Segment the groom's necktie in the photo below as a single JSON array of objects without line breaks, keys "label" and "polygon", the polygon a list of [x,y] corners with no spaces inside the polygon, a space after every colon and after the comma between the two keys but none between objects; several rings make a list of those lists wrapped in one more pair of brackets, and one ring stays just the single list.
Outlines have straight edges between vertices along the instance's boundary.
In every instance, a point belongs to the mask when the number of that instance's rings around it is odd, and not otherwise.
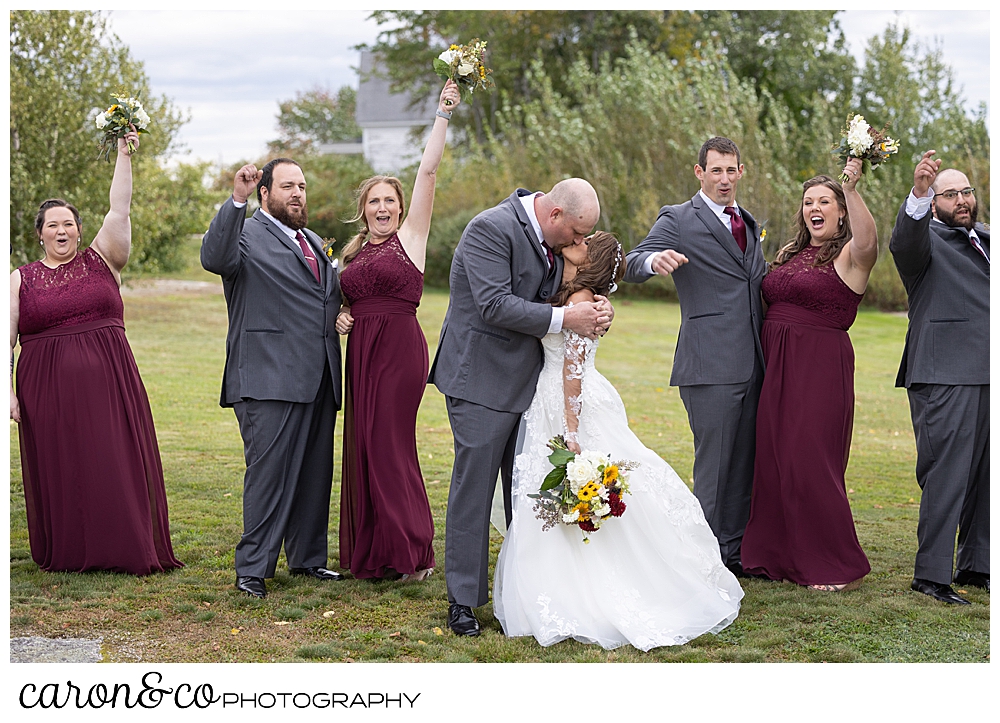
[{"label": "groom's necktie", "polygon": [[301,248],[306,260],[310,267],[317,282],[320,283],[320,278],[318,262],[314,255],[301,231],[296,231],[296,238]]},{"label": "groom's necktie", "polygon": [[549,270],[554,267],[554,256],[551,247],[543,239],[542,244],[545,250],[549,266]]},{"label": "groom's necktie", "polygon": [[745,253],[747,244],[746,235],[746,226],[736,208],[728,206],[724,208],[724,213],[730,216],[732,233],[741,251]]}]

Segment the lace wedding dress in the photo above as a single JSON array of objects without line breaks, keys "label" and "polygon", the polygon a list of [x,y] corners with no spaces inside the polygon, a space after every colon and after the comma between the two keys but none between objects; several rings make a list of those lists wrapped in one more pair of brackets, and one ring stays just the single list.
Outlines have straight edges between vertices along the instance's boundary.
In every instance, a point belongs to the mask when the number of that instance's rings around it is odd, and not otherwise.
[{"label": "lace wedding dress", "polygon": [[[558,332],[543,338],[545,360],[532,403],[525,415],[524,447],[515,460],[512,491],[513,517],[498,558],[494,584],[494,612],[508,637],[533,635],[543,647],[570,638],[612,649],[628,643],[643,651],[656,647],[682,644],[705,633],[721,631],[737,617],[743,592],[734,576],[721,562],[718,544],[706,522],[699,503],[670,466],[642,444],[629,428],[625,408],[615,389],[593,366],[597,344],[570,332]],[[585,545],[579,527],[561,524],[544,532],[532,509],[534,500],[526,495],[535,492],[550,469],[546,444],[554,435],[566,433],[565,407],[578,417],[579,447],[611,455],[612,460],[632,460],[639,465],[629,473],[625,515],[606,520]],[[570,390],[579,379],[579,398],[571,394],[569,406],[564,395],[564,375]]]}]

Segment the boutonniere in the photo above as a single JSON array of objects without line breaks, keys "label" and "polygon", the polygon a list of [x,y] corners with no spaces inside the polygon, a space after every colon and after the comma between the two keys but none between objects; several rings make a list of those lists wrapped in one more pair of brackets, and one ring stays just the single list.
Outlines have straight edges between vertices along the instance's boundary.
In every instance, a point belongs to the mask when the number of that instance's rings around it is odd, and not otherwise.
[{"label": "boutonniere", "polygon": [[767,233],[766,228],[762,228],[760,234],[759,239],[761,243],[764,243]]},{"label": "boutonniere", "polygon": [[332,238],[328,239],[324,239],[322,247],[323,253],[329,262],[336,268],[337,264],[337,260],[334,257],[334,246],[337,244],[336,239]]}]

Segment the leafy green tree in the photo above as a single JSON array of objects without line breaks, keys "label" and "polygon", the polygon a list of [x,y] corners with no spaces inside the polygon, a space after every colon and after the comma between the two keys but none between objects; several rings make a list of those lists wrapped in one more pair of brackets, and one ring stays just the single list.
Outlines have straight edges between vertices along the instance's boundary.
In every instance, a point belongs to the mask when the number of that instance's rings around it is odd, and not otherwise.
[{"label": "leafy green tree", "polygon": [[458,126],[471,124],[476,139],[483,141],[487,130],[496,134],[495,113],[500,107],[500,98],[508,98],[513,102],[529,101],[535,92],[528,78],[531,63],[539,59],[558,92],[569,92],[561,81],[569,67],[582,55],[594,70],[604,54],[619,58],[632,35],[653,44],[660,42],[663,11],[629,10],[602,11],[588,10],[554,11],[515,10],[377,10],[370,15],[380,25],[391,23],[395,26],[381,32],[376,43],[364,47],[380,54],[385,60],[389,75],[398,87],[413,91],[414,98],[424,98],[440,85],[432,70],[431,61],[451,43],[466,43],[475,36],[487,41],[487,64],[492,70],[498,93],[475,95],[464,113],[461,108],[453,123]]},{"label": "leafy green tree", "polygon": [[[108,106],[112,92],[122,89],[141,99],[152,119],[149,135],[143,135],[140,151],[134,159],[133,250],[128,272],[167,270],[174,262],[173,250],[181,234],[204,230],[203,206],[208,207],[205,187],[188,181],[203,171],[181,168],[172,175],[165,172],[156,161],[170,150],[183,118],[166,97],[152,97],[142,65],[107,27],[107,19],[99,13],[87,11],[11,11],[10,16],[10,180],[10,223],[11,263],[19,265],[41,257],[33,224],[39,202],[50,197],[64,197],[79,208],[83,217],[85,242],[95,235],[108,208],[108,195],[113,166],[97,158],[99,133],[93,121],[97,111]],[[148,213],[151,206],[159,207],[161,214]]]},{"label": "leafy green tree", "polygon": [[356,100],[356,90],[349,86],[343,86],[335,93],[328,89],[320,87],[297,93],[294,99],[284,101],[279,104],[278,125],[281,138],[269,144],[274,151],[287,151],[302,150],[317,145],[358,140],[363,132],[355,122]]}]

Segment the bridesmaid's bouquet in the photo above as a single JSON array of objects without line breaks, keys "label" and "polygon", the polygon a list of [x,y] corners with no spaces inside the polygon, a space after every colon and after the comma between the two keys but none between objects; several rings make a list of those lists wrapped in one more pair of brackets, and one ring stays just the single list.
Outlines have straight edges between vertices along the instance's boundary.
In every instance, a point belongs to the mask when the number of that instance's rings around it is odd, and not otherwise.
[{"label": "bridesmaid's bouquet", "polygon": [[432,61],[434,72],[445,80],[451,79],[457,84],[464,100],[468,101],[474,91],[478,89],[487,90],[495,86],[490,68],[486,67],[484,61],[487,42],[475,38],[466,45],[453,44]]},{"label": "bridesmaid's bouquet", "polygon": [[[112,96],[112,105],[105,111],[98,111],[94,120],[98,129],[104,133],[101,139],[99,157],[104,154],[105,160],[110,161],[110,156],[117,148],[118,139],[123,138],[130,130],[130,125],[135,127],[139,134],[148,133],[147,127],[151,121],[139,100],[123,93]],[[128,148],[129,152],[134,153],[135,149],[130,142]]]},{"label": "bridesmaid's bouquet", "polygon": [[[843,165],[852,157],[862,160],[862,175],[877,167],[898,151],[898,141],[890,138],[885,134],[891,124],[887,123],[880,132],[869,125],[861,114],[848,115],[846,127],[842,131],[841,142],[833,148],[833,154],[839,158]],[[848,177],[842,173],[840,177],[841,182],[848,182]]]},{"label": "bridesmaid's bouquet", "polygon": [[538,494],[529,494],[528,497],[536,500],[533,509],[537,518],[543,521],[543,530],[551,529],[558,524],[575,525],[582,530],[584,543],[589,542],[588,533],[597,531],[607,518],[622,516],[626,508],[623,495],[628,493],[627,472],[636,467],[637,463],[625,460],[612,462],[609,457],[593,451],[582,451],[579,455],[569,451],[563,435],[551,439],[547,445],[552,451],[548,458],[553,467],[543,481]]}]

